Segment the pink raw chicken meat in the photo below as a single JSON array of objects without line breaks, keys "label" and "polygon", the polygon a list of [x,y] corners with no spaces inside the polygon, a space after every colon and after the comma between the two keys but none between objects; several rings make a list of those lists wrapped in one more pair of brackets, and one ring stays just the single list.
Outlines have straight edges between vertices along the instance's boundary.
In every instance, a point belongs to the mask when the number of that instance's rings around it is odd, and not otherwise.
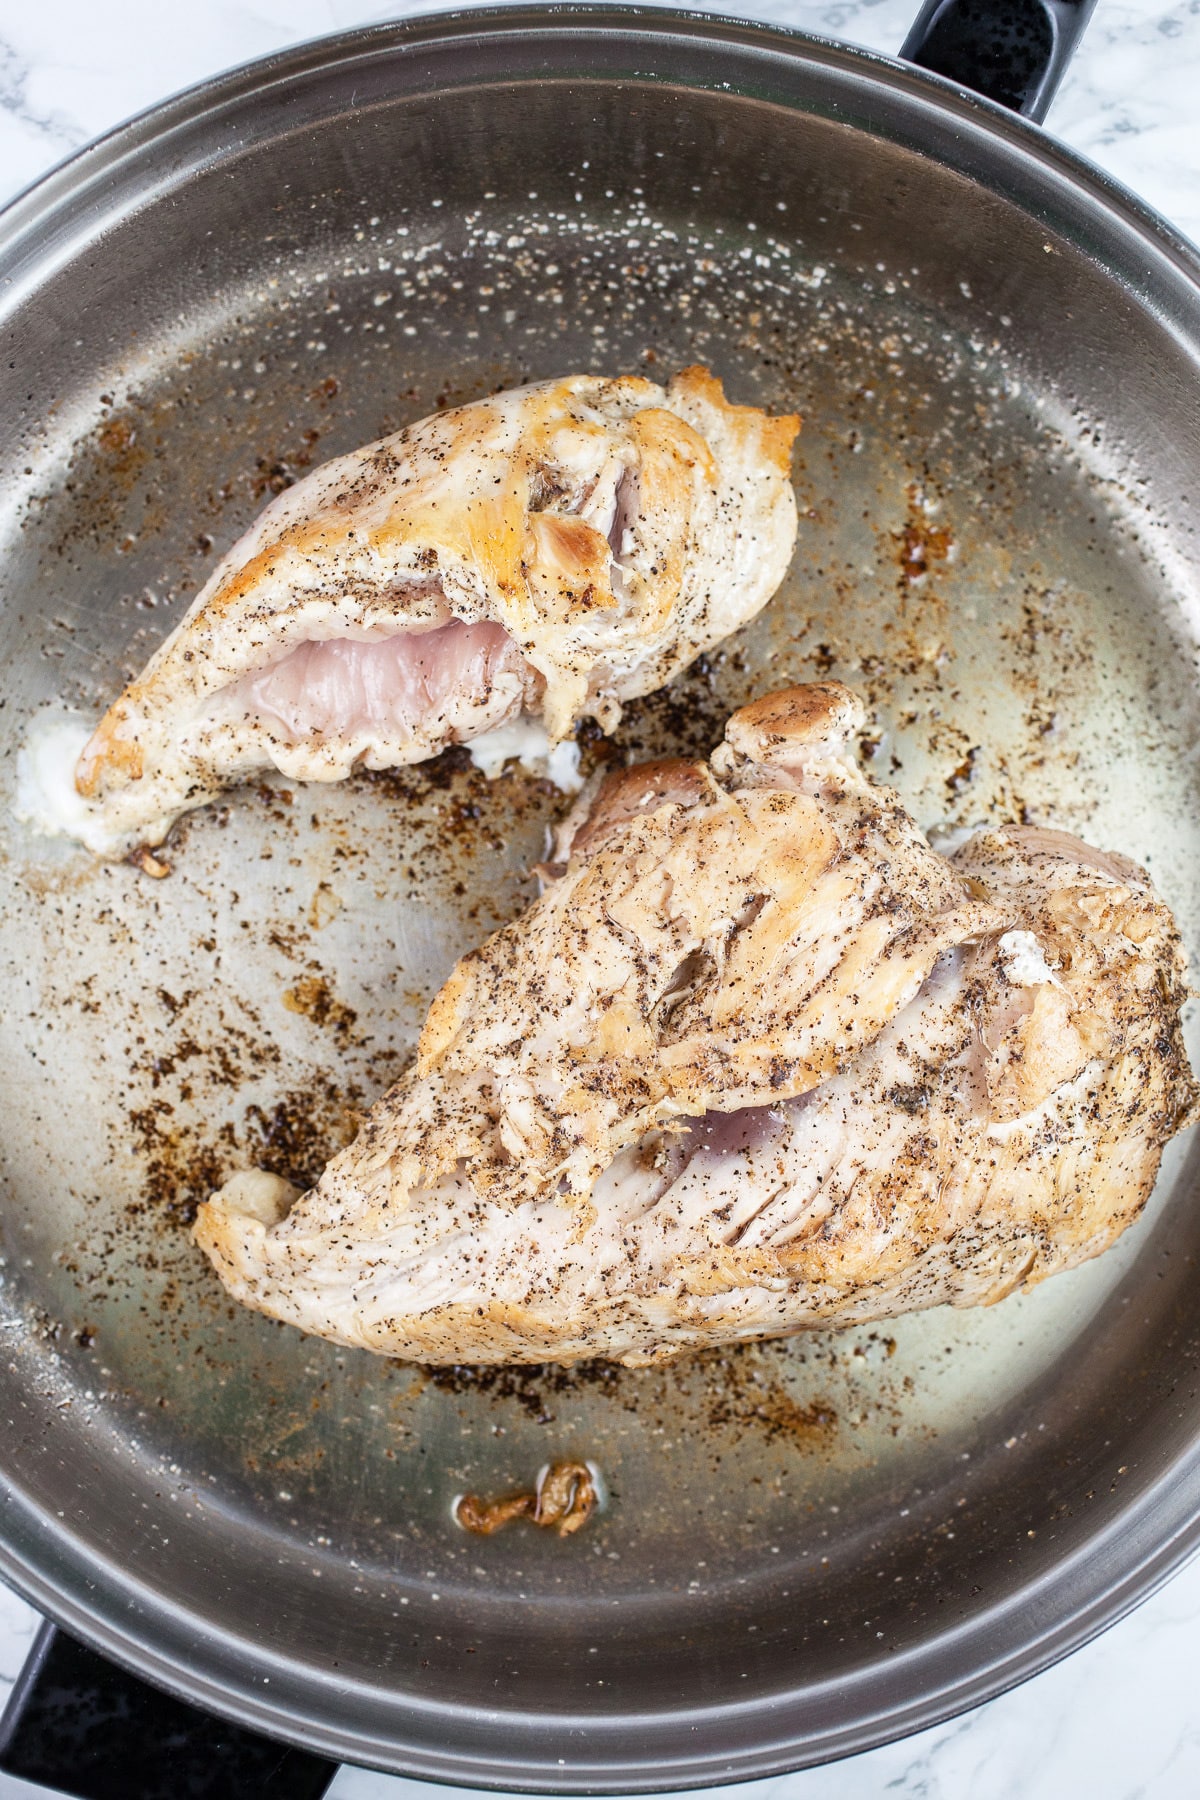
[{"label": "pink raw chicken meat", "polygon": [[410,632],[372,641],[341,639],[306,642],[287,657],[239,683],[230,693],[230,704],[251,712],[266,724],[272,722],[296,743],[310,738],[377,733],[414,733],[421,722],[447,716],[455,697],[477,704],[491,691],[501,671],[517,675],[520,659],[503,628],[491,623],[468,625],[456,620],[425,632]]}]

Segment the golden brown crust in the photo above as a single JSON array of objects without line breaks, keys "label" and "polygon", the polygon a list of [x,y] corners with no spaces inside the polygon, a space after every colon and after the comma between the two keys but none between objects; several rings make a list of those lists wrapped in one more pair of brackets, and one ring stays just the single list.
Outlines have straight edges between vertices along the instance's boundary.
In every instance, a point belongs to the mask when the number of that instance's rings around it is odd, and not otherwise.
[{"label": "golden brown crust", "polygon": [[594,797],[586,819],[573,835],[570,846],[571,854],[580,855],[591,854],[610,833],[632,819],[647,814],[665,803],[689,808],[713,796],[713,782],[705,764],[678,758],[663,758],[636,765],[609,775]]},{"label": "golden brown crust", "polygon": [[285,549],[303,556],[326,556],[354,540],[383,555],[393,544],[411,541],[436,545],[449,554],[482,556],[492,578],[503,591],[518,586],[525,508],[520,479],[512,478],[495,491],[463,496],[446,483],[443,470],[457,455],[487,439],[500,425],[495,408],[483,402],[423,422],[432,443],[431,467],[415,481],[409,476],[397,492],[393,483],[408,432],[379,444],[366,464],[344,488],[332,494],[321,512],[289,523],[274,534],[259,551],[215,588],[207,607],[216,616],[253,592]]},{"label": "golden brown crust", "polygon": [[86,747],[77,767],[75,780],[78,792],[87,799],[96,794],[102,780],[117,770],[129,783],[141,779],[144,771],[144,757],[139,744],[122,736],[122,726],[126,719],[128,710],[123,699],[110,708]]},{"label": "golden brown crust", "polygon": [[684,368],[673,380],[673,389],[701,399],[725,411],[736,431],[751,436],[761,454],[785,474],[790,472],[792,448],[803,423],[799,414],[769,415],[753,407],[734,405],[726,401],[721,381],[701,364]]},{"label": "golden brown crust", "polygon": [[544,513],[534,515],[530,522],[523,572],[539,610],[547,618],[557,618],[566,623],[578,613],[595,610],[610,611],[618,605],[609,577],[610,549],[607,538],[586,521]]},{"label": "golden brown crust", "polygon": [[791,752],[832,737],[840,744],[861,727],[864,715],[862,703],[854,692],[838,682],[803,684],[763,696],[736,711],[726,724],[725,739],[732,748],[758,762],[788,762]]},{"label": "golden brown crust", "polygon": [[470,1003],[473,993],[473,955],[469,954],[457,963],[431,1004],[418,1039],[417,1058],[419,1066],[431,1063],[457,1036],[464,1022],[464,1010]]}]

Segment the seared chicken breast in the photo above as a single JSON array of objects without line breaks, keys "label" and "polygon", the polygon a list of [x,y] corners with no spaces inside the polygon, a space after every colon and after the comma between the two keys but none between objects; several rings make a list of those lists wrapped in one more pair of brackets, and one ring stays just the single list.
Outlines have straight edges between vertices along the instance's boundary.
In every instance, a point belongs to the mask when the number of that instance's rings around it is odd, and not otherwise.
[{"label": "seared chicken breast", "polygon": [[220,564],[178,627],[107,713],[79,759],[75,785],[90,804],[90,839],[117,852],[162,841],[175,818],[253,771],[272,767],[297,780],[340,780],[361,764],[376,769],[411,763],[529,716],[557,742],[586,714],[611,729],[625,700],[647,693],[757,613],[778,587],[791,557],[797,525],[788,459],[800,421],[730,404],[708,371],[692,367],[662,388],[645,379],[576,376],[511,391],[432,417],[325,465],[276,498]]},{"label": "seared chicken breast", "polygon": [[456,967],[431,1009],[414,1063],[304,1197],[268,1173],[238,1174],[201,1209],[195,1232],[231,1293],[249,1305],[338,1342],[428,1362],[568,1361],[599,1355],[636,1363],[715,1343],[885,1317],[929,1305],[987,1303],[1104,1250],[1137,1215],[1153,1186],[1163,1145],[1188,1118],[1197,1098],[1180,1033],[1185,964],[1171,915],[1137,866],[1055,832],[1013,826],[976,835],[949,860],[934,853],[892,791],[869,784],[847,752],[863,711],[850,691],[831,683],[776,694],[736,712],[711,762],[661,762],[615,776],[568,820],[541,899]]}]

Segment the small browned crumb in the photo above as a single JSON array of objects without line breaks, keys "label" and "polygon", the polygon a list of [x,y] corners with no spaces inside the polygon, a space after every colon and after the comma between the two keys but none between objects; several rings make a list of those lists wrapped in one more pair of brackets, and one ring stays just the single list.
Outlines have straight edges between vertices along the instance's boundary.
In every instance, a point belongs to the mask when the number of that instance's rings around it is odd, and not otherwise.
[{"label": "small browned crumb", "polygon": [[553,1527],[559,1536],[571,1535],[586,1523],[595,1509],[598,1497],[591,1471],[585,1463],[563,1462],[552,1465],[539,1484],[533,1518],[536,1525]]},{"label": "small browned crumb", "polygon": [[935,527],[930,523],[919,487],[913,485],[908,488],[908,517],[902,530],[894,534],[898,547],[901,572],[906,582],[912,584],[928,576],[934,565],[949,562],[954,540],[949,530]]},{"label": "small browned crumb", "polygon": [[486,1501],[474,1494],[463,1495],[456,1504],[454,1516],[459,1525],[475,1535],[490,1536],[518,1517],[531,1516],[536,1512],[537,1496],[532,1491],[507,1496],[493,1501]]},{"label": "small browned crumb", "polygon": [[357,1013],[334,995],[327,980],[321,975],[307,974],[300,977],[293,986],[284,990],[281,997],[285,1010],[306,1017],[318,1027],[327,1027],[344,1037],[356,1023]]},{"label": "small browned crumb", "polygon": [[148,846],[142,845],[130,853],[128,860],[143,873],[156,880],[165,878],[171,871],[171,866],[156,855]]},{"label": "small browned crumb", "polygon": [[128,420],[121,418],[113,418],[99,430],[98,441],[101,449],[108,455],[117,456],[130,450],[136,439],[136,429]]},{"label": "small browned crumb", "polygon": [[536,1491],[519,1493],[488,1501],[474,1494],[463,1495],[455,1505],[455,1520],[464,1529],[476,1535],[490,1536],[518,1518],[527,1517],[537,1526],[551,1528],[561,1537],[572,1535],[588,1521],[596,1507],[597,1492],[591,1471],[585,1463],[565,1461],[551,1465],[539,1482]]}]

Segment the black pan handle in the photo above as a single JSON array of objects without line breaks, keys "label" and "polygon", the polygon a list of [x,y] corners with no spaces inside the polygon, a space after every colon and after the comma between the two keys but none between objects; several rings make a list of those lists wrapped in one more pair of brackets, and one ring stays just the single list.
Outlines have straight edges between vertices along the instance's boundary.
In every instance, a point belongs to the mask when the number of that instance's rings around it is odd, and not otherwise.
[{"label": "black pan handle", "polygon": [[0,1770],[83,1800],[321,1800],[337,1772],[337,1765],[303,1750],[279,1744],[254,1732],[215,1718],[127,1673],[48,1622],[41,1628],[0,1720]]},{"label": "black pan handle", "polygon": [[1044,117],[1098,0],[926,0],[900,51],[900,58],[948,78],[1039,123]]}]

